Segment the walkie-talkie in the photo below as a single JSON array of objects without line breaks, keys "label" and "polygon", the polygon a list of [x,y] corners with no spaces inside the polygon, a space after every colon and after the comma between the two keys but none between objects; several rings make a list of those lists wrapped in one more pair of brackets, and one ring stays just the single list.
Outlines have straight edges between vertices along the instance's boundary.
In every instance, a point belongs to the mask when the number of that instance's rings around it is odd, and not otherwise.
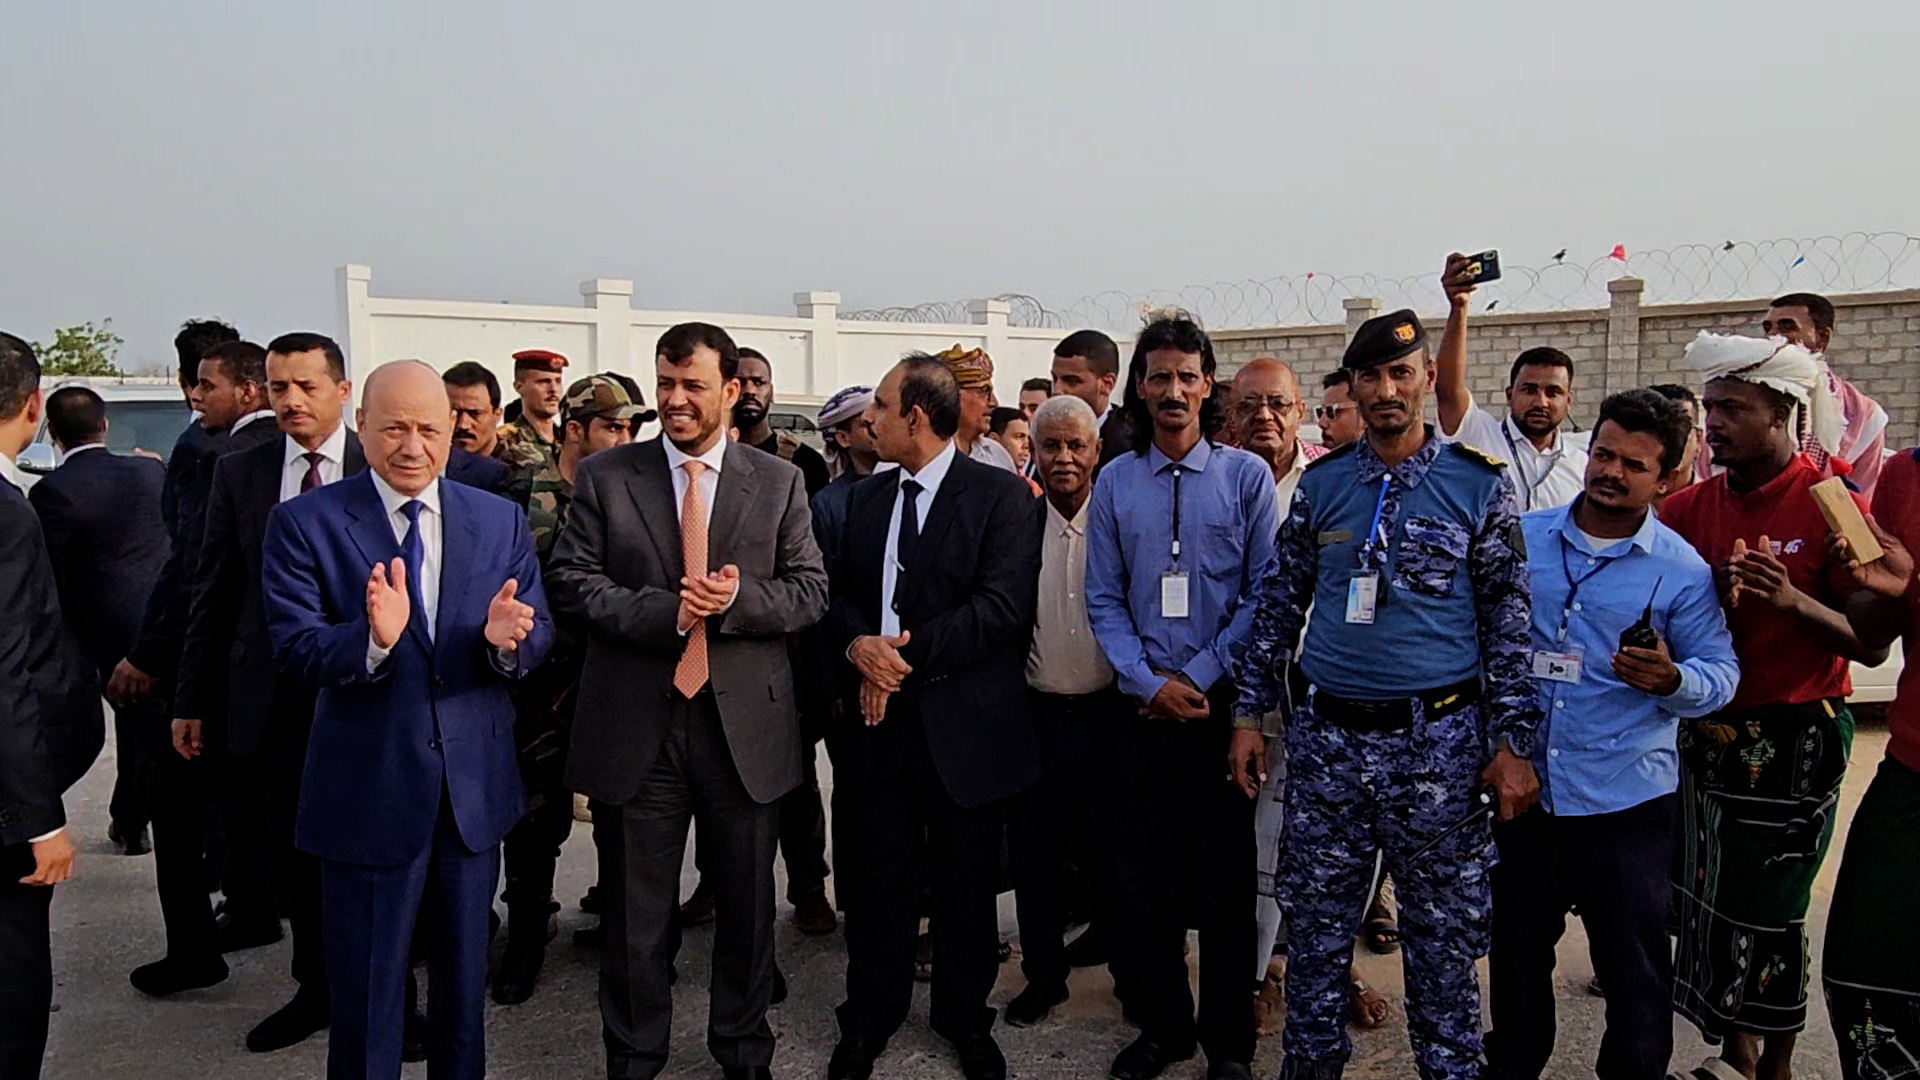
[{"label": "walkie-talkie", "polygon": [[1652,615],[1653,603],[1663,578],[1657,580],[1640,620],[1622,632],[1619,643],[1621,649],[1634,648],[1653,650],[1658,647],[1658,636],[1652,624]]}]

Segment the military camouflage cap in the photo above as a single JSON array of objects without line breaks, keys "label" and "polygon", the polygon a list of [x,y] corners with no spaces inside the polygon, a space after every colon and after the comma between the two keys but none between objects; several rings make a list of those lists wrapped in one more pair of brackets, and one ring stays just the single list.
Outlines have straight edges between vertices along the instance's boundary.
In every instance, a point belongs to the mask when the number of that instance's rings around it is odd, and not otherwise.
[{"label": "military camouflage cap", "polygon": [[644,399],[636,401],[619,379],[606,375],[594,375],[578,380],[569,387],[564,398],[562,416],[567,420],[589,421],[594,418],[619,420],[630,419],[642,424],[657,418],[655,411],[644,408]]}]

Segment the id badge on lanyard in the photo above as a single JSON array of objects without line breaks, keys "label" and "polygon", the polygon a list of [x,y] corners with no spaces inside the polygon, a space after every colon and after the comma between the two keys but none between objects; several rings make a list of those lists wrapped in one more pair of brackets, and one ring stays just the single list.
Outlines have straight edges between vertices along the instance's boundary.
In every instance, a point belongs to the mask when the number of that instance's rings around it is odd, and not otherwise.
[{"label": "id badge on lanyard", "polygon": [[1189,576],[1180,568],[1179,559],[1181,551],[1180,534],[1180,481],[1183,470],[1177,465],[1172,468],[1173,495],[1171,565],[1168,571],[1162,574],[1160,581],[1160,615],[1168,619],[1184,619],[1190,617]]},{"label": "id badge on lanyard", "polygon": [[1355,625],[1370,625],[1374,624],[1379,598],[1380,571],[1370,567],[1371,555],[1383,541],[1380,533],[1385,500],[1391,480],[1391,475],[1382,475],[1380,488],[1367,537],[1359,551],[1360,567],[1349,581],[1344,622]]}]

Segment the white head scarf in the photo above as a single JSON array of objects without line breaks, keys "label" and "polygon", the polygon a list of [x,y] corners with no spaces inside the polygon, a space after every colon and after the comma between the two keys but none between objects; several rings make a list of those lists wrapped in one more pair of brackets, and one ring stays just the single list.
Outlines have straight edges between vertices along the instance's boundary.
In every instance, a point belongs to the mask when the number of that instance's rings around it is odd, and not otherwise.
[{"label": "white head scarf", "polygon": [[1808,430],[1816,442],[1829,453],[1837,452],[1846,428],[1840,404],[1832,393],[1829,369],[1823,357],[1777,337],[1761,339],[1730,335],[1718,335],[1703,331],[1686,347],[1685,360],[1708,382],[1722,378],[1733,378],[1769,387],[1794,399],[1806,417]]}]

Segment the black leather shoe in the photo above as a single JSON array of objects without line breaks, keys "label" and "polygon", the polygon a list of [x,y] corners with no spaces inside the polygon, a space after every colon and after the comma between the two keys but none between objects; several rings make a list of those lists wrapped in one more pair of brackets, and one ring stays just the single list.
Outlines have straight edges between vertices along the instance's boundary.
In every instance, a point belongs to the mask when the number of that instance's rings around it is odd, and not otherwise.
[{"label": "black leather shoe", "polygon": [[693,893],[680,907],[682,923],[684,927],[696,927],[712,923],[716,916],[715,901],[704,881],[697,885]]},{"label": "black leather shoe", "polygon": [[1090,926],[1065,947],[1065,956],[1070,966],[1076,968],[1100,966],[1109,962],[1111,953],[1106,934],[1098,923]]},{"label": "black leather shoe", "polygon": [[116,821],[109,825],[108,840],[118,847],[125,856],[139,856],[152,852],[150,831],[144,826],[137,830],[123,829]]},{"label": "black leather shoe", "polygon": [[256,1053],[267,1053],[294,1046],[329,1026],[330,1022],[328,1003],[319,994],[301,989],[290,1002],[255,1026],[246,1036],[247,1049]]},{"label": "black leather shoe", "polygon": [[533,994],[544,960],[545,940],[538,935],[523,934],[515,936],[510,932],[509,941],[492,981],[491,996],[496,1003],[503,1005],[515,1005],[527,1001]]},{"label": "black leather shoe", "polygon": [[1054,1008],[1068,1001],[1069,993],[1066,984],[1029,984],[1005,1006],[1004,1014],[1005,1022],[1014,1027],[1029,1026],[1043,1020]]},{"label": "black leather shoe", "polygon": [[1245,1063],[1230,1061],[1209,1061],[1206,1076],[1208,1080],[1252,1080],[1253,1075],[1249,1065]]},{"label": "black leather shoe", "polygon": [[968,1080],[1006,1080],[1007,1071],[1005,1058],[997,1044],[989,1034],[982,1032],[952,1042],[964,1077]]},{"label": "black leather shoe", "polygon": [[282,940],[284,933],[280,922],[277,918],[270,921],[248,922],[229,922],[216,930],[216,944],[222,954],[272,945]]},{"label": "black leather shoe", "polygon": [[1195,1055],[1195,1047],[1191,1044],[1176,1047],[1164,1044],[1149,1036],[1143,1035],[1119,1053],[1112,1062],[1108,1075],[1114,1080],[1152,1080],[1162,1074],[1168,1065],[1189,1060]]},{"label": "black leather shoe", "polygon": [[843,1037],[833,1050],[827,1069],[828,1080],[870,1080],[876,1059],[884,1049],[886,1043],[869,1039],[862,1036],[852,1035]]},{"label": "black leather shoe", "polygon": [[141,966],[130,973],[129,980],[136,990],[153,997],[165,997],[175,993],[214,986],[229,977],[229,966],[217,955],[204,961],[194,962],[177,960],[171,957]]},{"label": "black leather shoe", "polygon": [[596,884],[588,888],[579,901],[579,908],[582,912],[593,915],[599,915],[603,913],[603,903]]},{"label": "black leather shoe", "polygon": [[787,982],[782,972],[776,967],[774,974],[774,983],[769,1003],[770,1006],[777,1006],[782,1004],[787,1000],[789,993]]},{"label": "black leather shoe", "polygon": [[603,938],[602,926],[597,923],[591,926],[577,928],[573,933],[572,940],[575,947],[589,949],[597,949],[601,947]]},{"label": "black leather shoe", "polygon": [[772,1072],[769,1066],[746,1066],[744,1067],[723,1067],[723,1075],[726,1080],[772,1080]]}]

